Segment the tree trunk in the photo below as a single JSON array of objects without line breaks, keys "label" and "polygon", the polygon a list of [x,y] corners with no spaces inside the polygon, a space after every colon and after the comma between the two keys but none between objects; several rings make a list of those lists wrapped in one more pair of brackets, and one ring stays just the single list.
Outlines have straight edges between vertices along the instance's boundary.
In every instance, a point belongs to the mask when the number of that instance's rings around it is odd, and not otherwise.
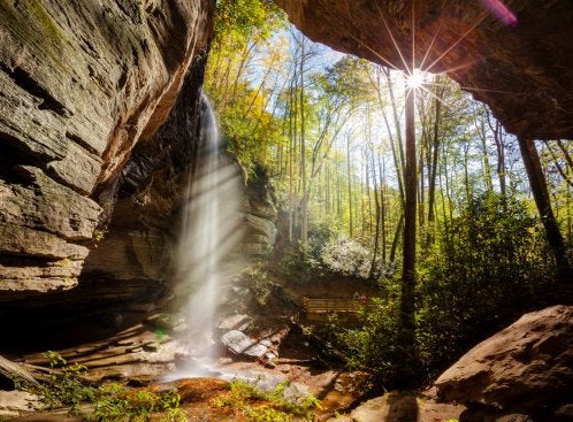
[{"label": "tree trunk", "polygon": [[405,109],[406,117],[406,146],[405,175],[404,173],[405,189],[404,227],[403,260],[400,312],[401,333],[399,342],[399,346],[404,354],[404,363],[401,377],[407,385],[414,369],[415,355],[415,277],[417,200],[417,160],[415,140],[415,93],[413,89],[408,89],[406,96],[406,104]]},{"label": "tree trunk", "polygon": [[571,281],[571,267],[567,257],[565,245],[552,209],[548,190],[544,174],[543,173],[539,156],[533,140],[518,138],[518,142],[535,202],[546,232],[547,239],[556,261],[558,280],[563,283]]},{"label": "tree trunk", "polygon": [[378,162],[380,178],[380,184],[379,182],[380,190],[380,203],[381,207],[380,212],[380,218],[382,242],[381,249],[382,247],[382,259],[383,263],[386,263],[386,211],[384,190],[385,182],[385,168],[382,163],[381,157],[379,154],[378,158]]},{"label": "tree trunk", "polygon": [[305,40],[302,38],[301,43],[300,76],[300,103],[299,107],[300,111],[300,139],[301,169],[302,189],[301,218],[301,241],[303,245],[306,245],[308,240],[308,206],[307,183],[306,164],[305,115],[304,69],[305,57]]},{"label": "tree trunk", "polygon": [[352,182],[351,171],[350,150],[350,146],[351,136],[349,133],[347,136],[346,150],[347,156],[347,162],[348,184],[348,194],[349,216],[349,237],[353,237],[353,218],[352,195]]},{"label": "tree trunk", "polygon": [[376,169],[375,160],[375,155],[373,149],[371,158],[372,160],[373,182],[374,191],[375,211],[375,220],[374,243],[374,247],[370,270],[369,274],[369,278],[373,279],[374,277],[376,267],[376,263],[379,251],[380,243],[381,212],[380,197],[379,199],[378,193],[379,189],[377,181]]},{"label": "tree trunk", "polygon": [[434,233],[435,211],[435,202],[436,180],[439,152],[439,126],[441,122],[441,100],[444,94],[444,89],[437,92],[437,97],[435,100],[435,115],[433,131],[433,138],[431,148],[431,158],[429,161],[430,168],[428,178],[428,214],[427,218],[428,224],[427,244],[428,246],[433,244],[435,239]]}]

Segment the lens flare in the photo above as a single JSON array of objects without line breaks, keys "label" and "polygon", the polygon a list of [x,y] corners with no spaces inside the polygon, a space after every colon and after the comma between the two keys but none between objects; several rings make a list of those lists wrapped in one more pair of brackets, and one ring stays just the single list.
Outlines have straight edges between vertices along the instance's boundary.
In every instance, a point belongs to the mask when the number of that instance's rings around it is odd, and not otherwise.
[{"label": "lens flare", "polygon": [[408,75],[407,76],[407,82],[406,82],[409,89],[413,89],[415,90],[419,89],[423,86],[426,81],[426,74],[422,71],[418,69],[414,69],[412,73]]}]

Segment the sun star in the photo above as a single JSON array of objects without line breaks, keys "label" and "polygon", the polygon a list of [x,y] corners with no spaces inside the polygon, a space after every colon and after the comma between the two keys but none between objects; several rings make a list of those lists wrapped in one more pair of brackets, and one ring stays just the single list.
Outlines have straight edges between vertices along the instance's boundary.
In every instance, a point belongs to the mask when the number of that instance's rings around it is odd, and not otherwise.
[{"label": "sun star", "polygon": [[407,76],[407,85],[409,89],[413,89],[416,90],[422,87],[422,86],[425,82],[426,76],[422,71],[418,69],[414,69],[412,73],[411,74]]}]

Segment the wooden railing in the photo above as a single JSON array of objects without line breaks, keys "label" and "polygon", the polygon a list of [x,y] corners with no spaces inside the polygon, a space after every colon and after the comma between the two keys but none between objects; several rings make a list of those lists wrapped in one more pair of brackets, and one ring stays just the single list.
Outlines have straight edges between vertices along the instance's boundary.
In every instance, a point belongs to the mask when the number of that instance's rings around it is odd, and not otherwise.
[{"label": "wooden railing", "polygon": [[309,298],[304,298],[302,303],[307,314],[341,313],[356,313],[367,304],[365,299],[329,299],[317,298],[313,299]]}]

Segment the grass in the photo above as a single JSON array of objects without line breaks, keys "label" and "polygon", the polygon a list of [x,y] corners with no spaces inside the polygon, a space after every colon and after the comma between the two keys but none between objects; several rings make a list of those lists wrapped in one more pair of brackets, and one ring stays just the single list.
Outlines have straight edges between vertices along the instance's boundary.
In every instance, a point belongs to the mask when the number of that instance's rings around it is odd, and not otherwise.
[{"label": "grass", "polygon": [[230,389],[229,394],[224,397],[215,399],[212,402],[213,406],[220,407],[230,408],[246,417],[249,422],[290,422],[294,420],[315,421],[316,418],[312,411],[321,408],[320,401],[310,394],[305,397],[291,397],[288,392],[289,382],[283,382],[279,384],[272,390],[265,392],[256,386],[243,381],[235,380],[230,383]]}]

